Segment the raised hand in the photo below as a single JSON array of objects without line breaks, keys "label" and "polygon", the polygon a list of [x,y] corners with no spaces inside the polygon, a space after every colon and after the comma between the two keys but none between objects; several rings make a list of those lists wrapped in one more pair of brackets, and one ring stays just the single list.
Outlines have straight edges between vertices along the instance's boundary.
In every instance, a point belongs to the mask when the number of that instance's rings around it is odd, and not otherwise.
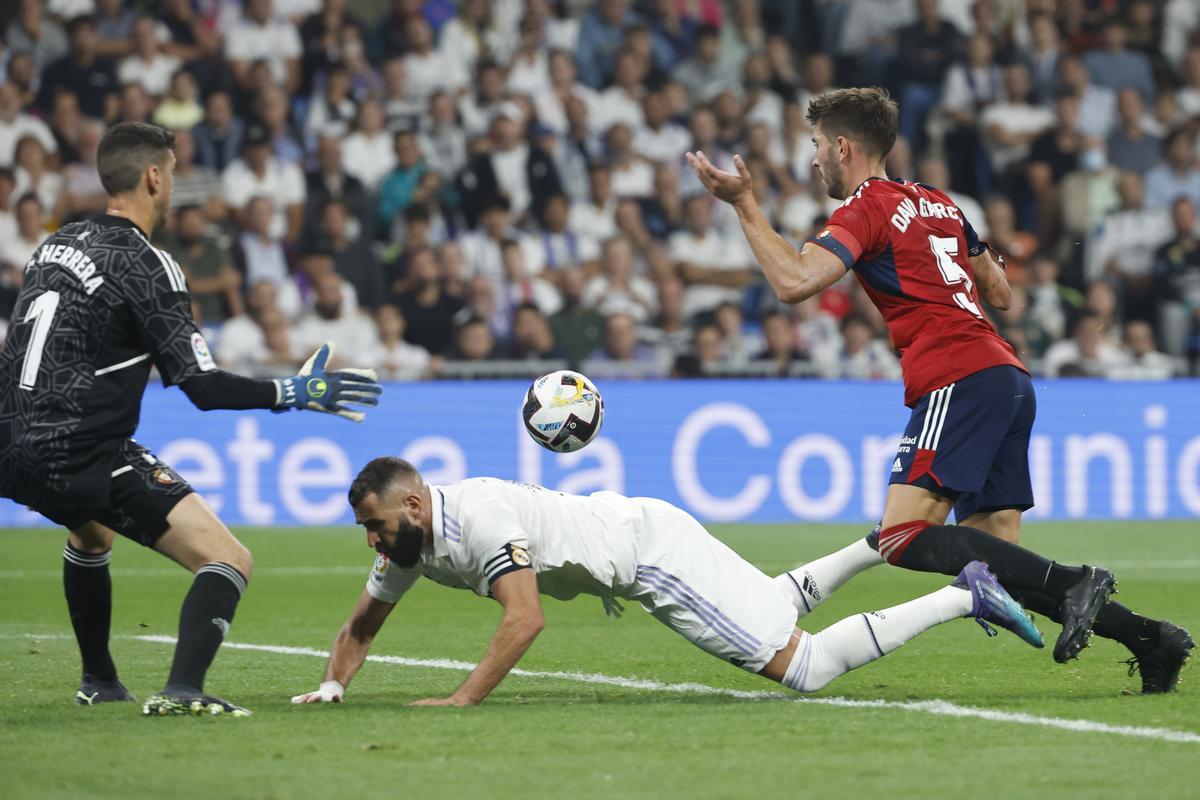
[{"label": "raised hand", "polygon": [[276,380],[280,399],[276,409],[299,408],[335,414],[359,423],[364,419],[364,412],[351,409],[350,404],[370,407],[377,406],[382,389],[373,369],[353,369],[349,368],[327,372],[326,365],[335,350],[332,342],[325,342],[306,362],[297,376]]},{"label": "raised hand", "polygon": [[686,153],[686,159],[701,182],[716,198],[736,206],[753,198],[751,175],[742,158],[736,154],[732,159],[737,170],[736,174],[719,169],[713,165],[702,151]]}]

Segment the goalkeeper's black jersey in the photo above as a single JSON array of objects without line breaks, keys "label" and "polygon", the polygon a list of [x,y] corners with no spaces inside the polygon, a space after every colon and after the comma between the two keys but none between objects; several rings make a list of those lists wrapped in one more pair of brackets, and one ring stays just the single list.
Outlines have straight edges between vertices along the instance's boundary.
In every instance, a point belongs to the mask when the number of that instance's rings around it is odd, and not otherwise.
[{"label": "goalkeeper's black jersey", "polygon": [[66,225],[39,247],[25,267],[23,283],[0,357],[0,479],[19,470],[24,483],[35,471],[37,484],[86,506],[106,495],[112,456],[137,427],[141,401],[152,365],[157,367],[166,385],[178,384],[201,372],[216,369],[207,346],[195,324],[183,271],[170,255],[152,246],[143,232],[128,219],[106,215],[93,220]]}]

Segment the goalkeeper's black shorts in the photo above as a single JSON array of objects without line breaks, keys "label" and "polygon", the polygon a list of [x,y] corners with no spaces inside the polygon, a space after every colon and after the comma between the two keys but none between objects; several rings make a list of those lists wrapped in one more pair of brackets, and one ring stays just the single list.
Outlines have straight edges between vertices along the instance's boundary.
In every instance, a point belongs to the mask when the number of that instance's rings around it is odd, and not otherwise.
[{"label": "goalkeeper's black shorts", "polygon": [[[144,546],[152,547],[168,528],[167,517],[177,504],[194,490],[173,468],[158,459],[145,447],[130,439],[123,442],[111,458],[108,475],[92,470],[88,476],[72,476],[70,494],[57,491],[40,480],[33,469],[14,468],[15,464],[5,464],[0,481],[0,493],[73,531],[90,521],[95,521]],[[107,502],[97,507],[90,503],[80,504],[78,497],[102,497],[107,494]],[[108,483],[107,492],[103,484]]]}]

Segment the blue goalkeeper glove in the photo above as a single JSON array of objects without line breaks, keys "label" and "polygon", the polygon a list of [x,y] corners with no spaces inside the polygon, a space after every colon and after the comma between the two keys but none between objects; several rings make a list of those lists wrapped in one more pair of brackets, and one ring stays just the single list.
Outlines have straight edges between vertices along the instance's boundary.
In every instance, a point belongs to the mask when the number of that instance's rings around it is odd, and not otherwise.
[{"label": "blue goalkeeper glove", "polygon": [[364,412],[350,409],[351,403],[369,407],[377,406],[382,390],[373,369],[344,369],[327,372],[326,365],[334,350],[333,342],[325,342],[305,363],[297,376],[275,380],[278,398],[275,409],[280,411],[293,408],[306,409],[335,414],[356,422],[363,422]]}]

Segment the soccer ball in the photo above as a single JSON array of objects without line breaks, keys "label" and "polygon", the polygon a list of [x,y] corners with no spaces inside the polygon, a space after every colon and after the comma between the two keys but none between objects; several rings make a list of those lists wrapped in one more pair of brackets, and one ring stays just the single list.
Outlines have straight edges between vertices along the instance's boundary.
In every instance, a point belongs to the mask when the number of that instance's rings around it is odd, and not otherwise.
[{"label": "soccer ball", "polygon": [[534,381],[526,394],[522,416],[527,433],[540,445],[555,452],[565,453],[581,449],[597,436],[602,425],[604,414],[603,400],[592,382],[580,373],[568,370],[559,370],[540,377]]}]

